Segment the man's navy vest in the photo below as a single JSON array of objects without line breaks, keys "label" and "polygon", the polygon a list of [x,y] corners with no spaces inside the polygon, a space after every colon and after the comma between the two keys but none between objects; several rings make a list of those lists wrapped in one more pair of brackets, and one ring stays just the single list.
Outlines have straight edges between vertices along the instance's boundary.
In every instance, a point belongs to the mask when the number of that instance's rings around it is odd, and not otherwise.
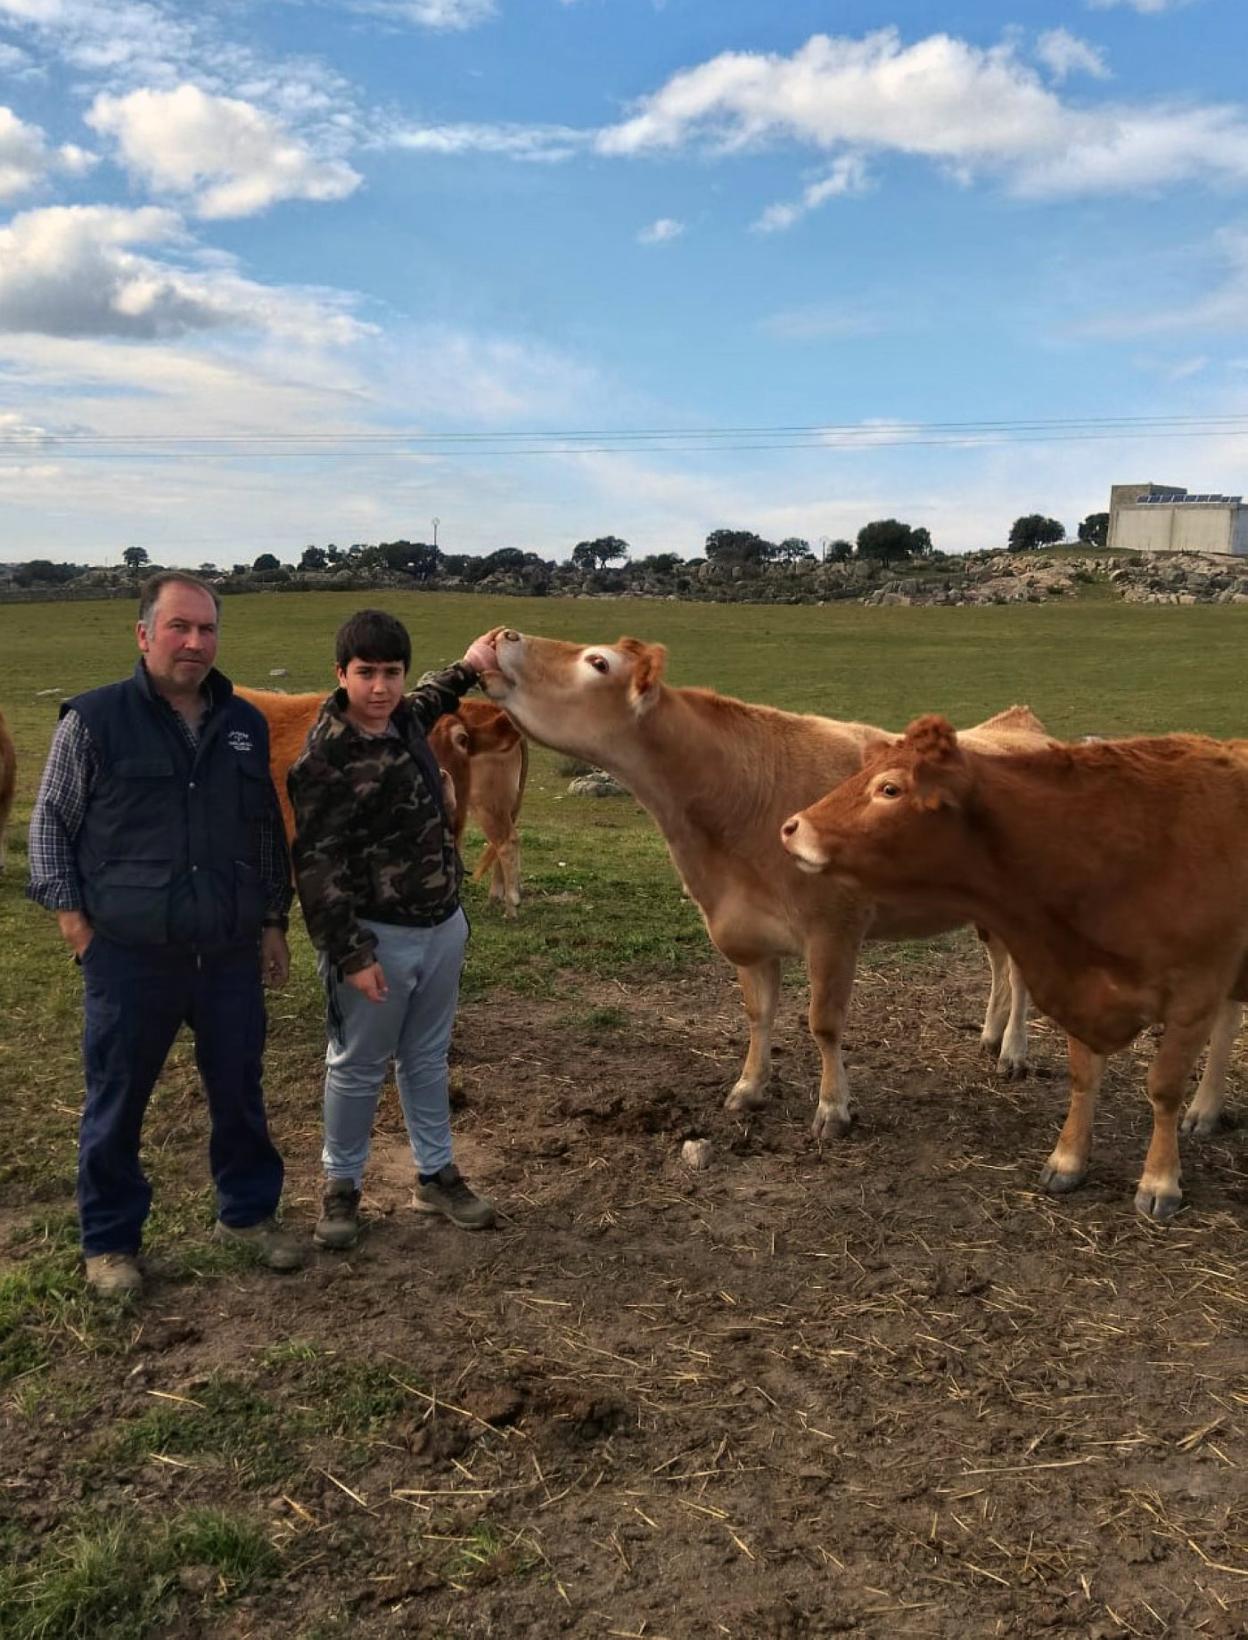
[{"label": "man's navy vest", "polygon": [[141,661],[130,680],[89,691],[63,704],[62,713],[72,708],[85,724],[99,757],[99,769],[75,846],[84,913],[102,935],[127,945],[176,945],[210,949],[257,942],[266,905],[260,870],[260,824],[276,807],[269,774],[267,721],[252,705],[234,697],[230,681],[214,669],[205,683],[212,704],[193,750],[170,705],[154,691]]}]

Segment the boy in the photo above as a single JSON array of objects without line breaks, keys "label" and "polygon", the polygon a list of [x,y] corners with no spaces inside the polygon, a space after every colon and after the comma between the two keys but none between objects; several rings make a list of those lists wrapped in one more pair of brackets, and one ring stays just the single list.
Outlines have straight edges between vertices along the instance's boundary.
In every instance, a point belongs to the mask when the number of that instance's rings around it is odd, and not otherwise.
[{"label": "boy", "polygon": [[389,1061],[395,1060],[399,1096],[419,1176],[414,1204],[419,1210],[443,1214],[463,1229],[482,1229],[495,1222],[493,1205],[472,1192],[451,1159],[447,1056],[468,929],[458,896],[461,873],[438,766],[424,733],[497,663],[489,640],[477,638],[461,661],[404,694],[412,654],[409,634],[397,617],[367,608],[345,622],[336,636],[337,691],[328,698],[287,780],[296,826],[293,855],[298,892],[329,1000],[330,1034],[326,1057],[323,1160],[328,1184],[313,1239],[324,1248],[346,1249],[358,1240],[360,1192],[376,1110]]}]

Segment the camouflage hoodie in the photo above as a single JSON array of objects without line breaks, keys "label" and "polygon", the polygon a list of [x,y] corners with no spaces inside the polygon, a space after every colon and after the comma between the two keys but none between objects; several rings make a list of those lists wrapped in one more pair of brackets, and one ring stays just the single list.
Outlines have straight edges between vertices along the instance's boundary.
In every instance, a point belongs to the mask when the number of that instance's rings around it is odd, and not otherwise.
[{"label": "camouflage hoodie", "polygon": [[476,672],[460,664],[426,677],[400,703],[390,719],[396,733],[370,737],[345,716],[346,696],[341,688],[328,697],[286,782],[297,826],[292,852],[297,887],[310,938],[344,974],[357,971],[373,963],[377,943],[360,919],[422,928],[442,923],[457,910],[461,868],[445,808],[437,765],[424,734],[442,714],[456,710],[460,697],[478,681]]}]

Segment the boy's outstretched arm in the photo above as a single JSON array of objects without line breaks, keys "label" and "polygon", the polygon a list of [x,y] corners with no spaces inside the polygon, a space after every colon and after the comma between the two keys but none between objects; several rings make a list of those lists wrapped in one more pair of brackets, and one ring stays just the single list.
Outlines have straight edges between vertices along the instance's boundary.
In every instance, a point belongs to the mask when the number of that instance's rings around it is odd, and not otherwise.
[{"label": "boy's outstretched arm", "polygon": [[406,698],[423,730],[428,730],[438,718],[447,713],[455,711],[462,696],[478,683],[481,672],[496,668],[496,660],[494,648],[488,634],[474,640],[461,661],[442,671],[426,674]]}]

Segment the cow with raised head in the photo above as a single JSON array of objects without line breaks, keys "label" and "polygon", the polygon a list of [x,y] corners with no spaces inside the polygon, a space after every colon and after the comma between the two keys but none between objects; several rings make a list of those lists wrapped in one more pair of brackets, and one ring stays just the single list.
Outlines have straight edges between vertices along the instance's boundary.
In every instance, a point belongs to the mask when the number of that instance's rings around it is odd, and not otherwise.
[{"label": "cow with raised head", "polygon": [[[842,1133],[851,1121],[850,1096],[842,1059],[842,1038],[862,939],[908,939],[943,932],[967,920],[896,902],[885,904],[830,880],[812,889],[780,844],[779,827],[785,816],[861,766],[865,752],[894,738],[874,726],[774,710],[696,688],[676,688],[664,683],[665,648],[625,636],[613,644],[574,644],[501,629],[493,633],[500,670],[484,676],[486,690],[533,739],[606,769],[629,789],[657,822],[688,894],[697,903],[714,946],[736,967],[750,1028],[748,1055],[725,1108],[740,1112],[760,1105],[771,1073],[772,1032],[784,956],[804,957],[810,984],[809,1025],[821,1056],[821,1081],[813,1131],[820,1139]],[[1007,1071],[1022,1067],[1026,1050],[1026,997],[1020,983],[1010,987],[1005,946],[994,938],[987,943],[994,981],[983,1035]],[[1044,729],[1026,708],[1014,708],[966,733],[969,742],[988,748],[1046,744]]]},{"label": "cow with raised head", "polygon": [[2,713],[0,713],[0,872],[5,868],[5,833],[15,797],[16,783],[16,752],[12,737]]},{"label": "cow with raised head", "polygon": [[[1070,1034],[1071,1102],[1066,1122],[1041,1177],[1049,1189],[1062,1192],[1082,1183],[1088,1165],[1094,1105],[1106,1058],[1152,1023],[1164,1027],[1147,1079],[1154,1127],[1135,1201],[1141,1213],[1160,1221],[1172,1216],[1182,1202],[1176,1128],[1186,1082],[1212,1030],[1211,1071],[1224,1058],[1248,989],[1248,745],[1180,735],[1043,748],[993,757],[972,748],[939,716],[916,719],[900,741],[869,748],[862,769],[782,823],[781,840],[795,863],[810,871],[816,904],[834,883],[855,894],[901,899],[934,915],[972,919],[1003,938],[1040,1007]],[[1221,1098],[1208,1092],[1209,1071],[1189,1123],[1198,1132],[1217,1121]]]}]

